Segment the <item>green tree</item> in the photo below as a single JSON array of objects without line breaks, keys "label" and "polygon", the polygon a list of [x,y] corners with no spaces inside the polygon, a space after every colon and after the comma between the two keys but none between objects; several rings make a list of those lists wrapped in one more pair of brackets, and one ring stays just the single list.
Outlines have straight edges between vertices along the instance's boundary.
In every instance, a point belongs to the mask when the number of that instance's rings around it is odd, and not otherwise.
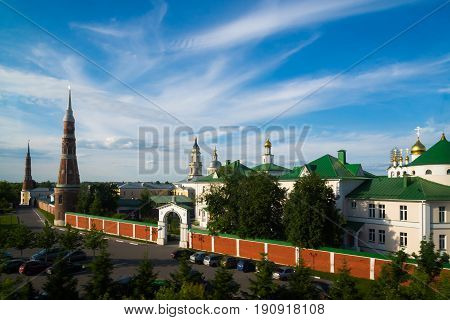
[{"label": "green tree", "polygon": [[81,185],[78,197],[77,205],[76,207],[78,212],[83,213],[89,213],[89,209],[94,198],[94,194],[91,190],[90,185],[83,183]]},{"label": "green tree", "polygon": [[91,262],[90,267],[92,274],[86,286],[85,287],[86,297],[91,300],[100,299],[104,299],[108,297],[113,287],[113,281],[111,277],[111,274],[113,270],[113,265],[109,254],[104,246],[100,250],[100,254],[94,258],[92,264]]},{"label": "green tree", "polygon": [[392,257],[391,262],[384,265],[383,266],[378,279],[373,282],[371,290],[371,298],[376,299],[390,300],[403,299],[406,297],[406,290],[404,284],[409,279],[408,268],[406,263],[408,256],[403,249],[395,253]]},{"label": "green tree", "polygon": [[96,251],[105,247],[107,243],[106,242],[103,231],[99,230],[95,230],[95,226],[90,230],[88,232],[83,239],[84,247],[93,251],[93,256],[95,257],[96,255]]},{"label": "green tree", "polygon": [[283,227],[282,222],[283,208],[286,191],[279,186],[277,178],[266,173],[257,173],[240,180],[239,189],[239,221],[238,234],[240,237],[280,239],[283,235]]},{"label": "green tree", "polygon": [[341,244],[342,232],[342,227],[344,220],[335,205],[335,196],[331,187],[327,186],[325,181],[321,179],[318,175],[313,173],[300,178],[295,184],[294,189],[290,194],[284,209],[284,223],[287,239],[299,247],[316,248],[320,246],[338,246]]},{"label": "green tree", "polygon": [[146,255],[139,265],[137,274],[133,278],[132,282],[133,292],[133,299],[144,299],[149,300],[153,299],[157,290],[155,283],[157,278],[157,274],[153,270],[153,266],[150,260],[147,255]]},{"label": "green tree", "polygon": [[67,261],[61,258],[53,265],[52,272],[50,275],[47,275],[47,282],[43,286],[44,291],[48,294],[48,298],[52,300],[73,300],[78,299],[77,280],[67,270],[68,265]]},{"label": "green tree", "polygon": [[313,276],[311,268],[305,266],[303,260],[299,258],[295,271],[292,275],[288,280],[288,284],[287,293],[289,299],[304,300],[308,300],[319,299],[319,293],[314,285],[312,276]]},{"label": "green tree", "polygon": [[[47,251],[53,247],[57,242],[58,240],[58,236],[55,230],[50,225],[47,220],[46,222],[45,220],[45,225],[42,231],[36,235],[36,243],[38,247],[45,249]],[[45,256],[45,262],[47,262],[47,253]]]},{"label": "green tree", "polygon": [[5,211],[9,211],[10,209],[10,205],[14,206],[13,207],[17,206],[20,202],[20,193],[22,186],[22,184],[18,183],[12,183],[5,181],[0,181],[0,209],[4,210]]},{"label": "green tree", "polygon": [[431,238],[428,240],[422,240],[420,244],[419,254],[412,253],[412,255],[415,259],[417,263],[417,270],[427,275],[426,282],[428,284],[434,281],[435,278],[440,275],[444,264],[448,262],[449,258],[448,254],[435,251],[435,246]]},{"label": "green tree", "polygon": [[350,270],[348,267],[346,262],[344,262],[343,266],[338,270],[338,274],[336,279],[333,284],[330,290],[330,297],[334,300],[351,300],[360,299],[361,296],[356,286],[356,282],[354,278],[350,276]]},{"label": "green tree", "polygon": [[204,286],[201,284],[188,282],[183,284],[179,290],[177,290],[173,287],[164,287],[158,290],[156,294],[156,299],[159,300],[202,300],[206,299]]},{"label": "green tree", "polygon": [[273,280],[274,264],[266,259],[266,254],[261,254],[262,258],[257,264],[258,271],[255,275],[256,280],[250,279],[250,284],[249,288],[250,292],[250,297],[257,299],[274,299],[278,290],[278,286],[274,282]]},{"label": "green tree", "polygon": [[406,293],[408,299],[413,300],[429,300],[436,299],[438,294],[435,288],[432,287],[432,283],[428,281],[430,276],[422,270],[417,268],[413,274],[410,278],[411,280],[409,284],[405,289]]},{"label": "green tree", "polygon": [[29,248],[33,248],[35,243],[36,238],[35,234],[31,231],[32,230],[23,224],[20,224],[11,230],[12,240],[11,238],[11,243],[15,249],[19,250],[21,254],[21,258],[23,255],[23,250]]},{"label": "green tree", "polygon": [[89,184],[82,184],[80,190],[79,197],[77,203],[77,209],[79,212],[96,214],[97,215],[104,215],[108,213],[112,213],[116,211],[118,203],[119,196],[117,192],[117,185],[113,183],[93,183]]},{"label": "green tree", "polygon": [[83,242],[82,236],[80,234],[78,230],[72,228],[71,225],[67,225],[66,231],[60,234],[58,239],[61,246],[65,249],[69,251],[72,251],[77,249],[81,247]]},{"label": "green tree", "polygon": [[194,271],[191,266],[186,259],[179,259],[179,266],[176,272],[171,274],[171,285],[174,289],[176,291],[180,290],[183,284],[188,283],[196,283],[198,284],[203,282],[202,275],[198,272]]},{"label": "green tree", "polygon": [[440,279],[439,280],[437,284],[437,290],[439,293],[437,296],[437,298],[441,299],[450,300],[450,274],[448,273],[441,273]]},{"label": "green tree", "polygon": [[232,273],[224,267],[220,266],[217,270],[214,278],[211,282],[211,291],[210,298],[217,300],[229,300],[234,298],[238,292],[240,287],[239,284],[234,281]]},{"label": "green tree", "polygon": [[140,195],[140,200],[142,201],[142,205],[140,209],[141,216],[142,215],[147,216],[147,217],[151,215],[153,207],[154,209],[156,205],[155,202],[151,199],[151,195],[149,191],[149,190],[146,189],[142,191]]}]

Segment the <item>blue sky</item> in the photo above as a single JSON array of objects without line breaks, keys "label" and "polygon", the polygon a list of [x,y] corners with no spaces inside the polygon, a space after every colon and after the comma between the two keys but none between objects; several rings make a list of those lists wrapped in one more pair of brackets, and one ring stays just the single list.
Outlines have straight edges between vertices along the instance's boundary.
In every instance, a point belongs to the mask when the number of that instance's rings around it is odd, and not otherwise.
[{"label": "blue sky", "polygon": [[[349,162],[361,162],[366,170],[379,174],[385,173],[391,147],[409,148],[415,141],[414,127],[422,127],[421,139],[428,147],[436,142],[442,131],[450,133],[450,3],[349,71],[334,79],[336,75],[446,1],[325,0],[321,1],[97,1],[0,1],[0,6],[0,178],[19,182],[23,177],[23,165],[27,139],[31,140],[34,180],[55,180],[57,175],[63,112],[67,104],[67,84],[71,84],[76,121],[79,165],[82,180],[176,180],[183,177],[194,135],[200,136],[204,166],[208,164],[212,146],[217,145],[220,160],[239,159],[250,166],[257,164],[261,150],[261,140],[270,134],[272,141],[276,162],[289,167],[346,148]],[[295,127],[299,132],[305,125],[310,128],[301,150],[302,160],[294,150],[297,144],[270,131],[270,126]],[[152,153],[139,160],[139,127],[154,128],[160,135],[147,141],[153,146]],[[247,126],[259,126],[268,122],[269,131],[256,133],[256,140],[242,141],[242,131]],[[219,129],[218,139],[211,139],[197,132],[207,125]],[[193,129],[176,141],[172,134],[181,123]],[[227,141],[222,126],[236,126],[232,141]],[[273,119],[312,91],[316,92],[273,121]],[[141,163],[151,170],[150,175],[138,169]],[[164,140],[164,127],[172,138]]]}]

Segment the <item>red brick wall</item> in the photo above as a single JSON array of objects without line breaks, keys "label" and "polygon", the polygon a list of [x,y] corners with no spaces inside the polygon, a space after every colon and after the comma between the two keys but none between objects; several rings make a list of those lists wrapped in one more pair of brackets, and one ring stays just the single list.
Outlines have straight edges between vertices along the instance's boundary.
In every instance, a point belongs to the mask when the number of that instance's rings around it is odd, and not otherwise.
[{"label": "red brick wall", "polygon": [[135,237],[139,239],[146,240],[150,238],[151,231],[151,227],[148,227],[140,225],[136,225],[135,233]]},{"label": "red brick wall", "polygon": [[339,272],[339,271],[343,266],[345,260],[347,264],[347,266],[350,270],[350,274],[355,277],[370,279],[370,258],[347,255],[339,254],[336,253],[335,256],[334,265],[335,273]]},{"label": "red brick wall", "polygon": [[65,214],[67,215],[65,217],[66,225],[71,225],[71,226],[76,228],[77,227],[76,222],[76,216],[72,215]]},{"label": "red brick wall", "polygon": [[327,252],[305,249],[301,249],[300,252],[302,258],[305,265],[317,271],[330,272],[330,254]]},{"label": "red brick wall", "polygon": [[235,256],[236,256],[237,252],[236,243],[236,239],[220,237],[216,236],[214,239],[214,246],[215,252],[228,255]]},{"label": "red brick wall", "polygon": [[91,229],[99,230],[103,230],[103,219],[99,219],[91,218]]},{"label": "red brick wall", "polygon": [[158,229],[154,227],[150,228],[153,230],[151,230],[152,234],[152,241],[156,242],[158,237]]},{"label": "red brick wall", "polygon": [[375,279],[377,279],[380,274],[383,267],[383,265],[390,263],[388,261],[375,259],[374,272]]},{"label": "red brick wall", "polygon": [[119,234],[120,236],[129,237],[133,237],[133,224],[127,223],[119,223]]},{"label": "red brick wall", "polygon": [[210,235],[196,234],[192,234],[192,247],[195,249],[205,251],[211,251],[212,248],[211,243],[211,237]]},{"label": "red brick wall", "polygon": [[78,228],[84,229],[88,229],[89,227],[89,219],[85,217],[79,216],[78,219]]},{"label": "red brick wall", "polygon": [[256,242],[243,240],[239,240],[239,256],[247,258],[257,260],[261,260],[261,253],[264,253],[264,243],[260,242]]},{"label": "red brick wall", "polygon": [[104,232],[107,233],[113,234],[117,234],[117,226],[118,222],[112,221],[105,220],[105,228]]},{"label": "red brick wall", "polygon": [[278,264],[295,266],[297,262],[296,263],[295,256],[295,247],[287,246],[276,245],[272,244],[268,244],[268,259],[273,262]]}]

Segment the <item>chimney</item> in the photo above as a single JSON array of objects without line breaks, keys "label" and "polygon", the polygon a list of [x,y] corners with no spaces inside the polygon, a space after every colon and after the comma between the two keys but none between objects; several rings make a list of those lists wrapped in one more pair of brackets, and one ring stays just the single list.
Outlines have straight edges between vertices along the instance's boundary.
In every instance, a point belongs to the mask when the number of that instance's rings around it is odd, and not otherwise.
[{"label": "chimney", "polygon": [[346,163],[347,165],[346,158],[346,150],[339,150],[338,153],[338,159],[341,163],[345,165]]},{"label": "chimney", "polygon": [[403,188],[409,187],[407,186],[410,184],[411,180],[409,176],[405,174],[404,176],[403,174]]}]

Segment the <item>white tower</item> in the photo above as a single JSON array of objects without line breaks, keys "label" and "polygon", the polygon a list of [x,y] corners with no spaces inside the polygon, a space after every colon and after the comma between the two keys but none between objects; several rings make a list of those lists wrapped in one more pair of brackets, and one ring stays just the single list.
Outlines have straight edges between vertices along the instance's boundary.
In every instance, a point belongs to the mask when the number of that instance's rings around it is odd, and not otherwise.
[{"label": "white tower", "polygon": [[262,164],[272,164],[274,156],[271,153],[271,149],[272,145],[269,139],[268,137],[264,145],[265,149],[265,152],[263,156],[262,157]]},{"label": "white tower", "polygon": [[218,160],[218,156],[216,147],[215,147],[213,152],[212,161],[211,161],[207,170],[208,175],[212,174],[218,170],[221,166],[221,162],[219,161]]},{"label": "white tower", "polygon": [[194,144],[192,148],[191,153],[189,167],[189,174],[188,179],[191,179],[198,176],[202,176],[202,166],[200,149],[197,142],[197,138],[195,138]]}]

